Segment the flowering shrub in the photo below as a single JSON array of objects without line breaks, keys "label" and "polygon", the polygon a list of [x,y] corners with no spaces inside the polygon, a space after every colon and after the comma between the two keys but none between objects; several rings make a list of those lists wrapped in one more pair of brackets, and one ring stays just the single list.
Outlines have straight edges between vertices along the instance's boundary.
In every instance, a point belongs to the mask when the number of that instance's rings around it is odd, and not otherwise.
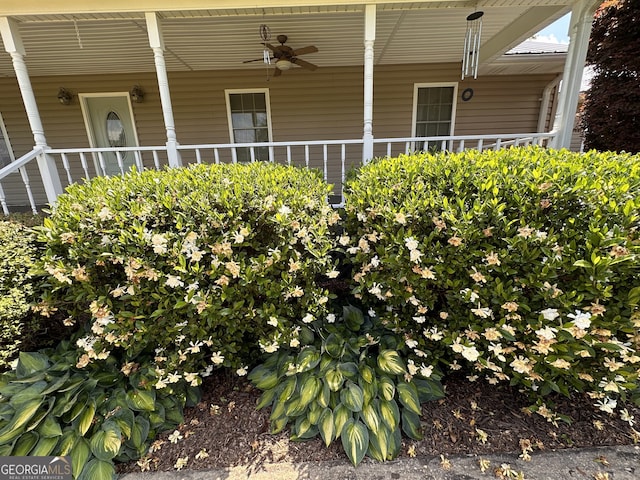
[{"label": "flowering shrub", "polygon": [[[590,152],[584,155],[532,148],[483,152],[471,151],[458,154],[416,155],[376,161],[363,168],[347,187],[345,232],[339,240],[353,265],[354,294],[373,307],[386,327],[403,335],[416,356],[448,365],[449,369],[467,368],[471,381],[482,376],[492,383],[504,381],[519,385],[538,398],[553,391],[567,395],[572,391],[587,391],[602,410],[613,411],[618,397],[640,400],[637,380],[640,366],[640,265],[640,158],[632,156]],[[540,401],[539,413],[550,416]]]},{"label": "flowering shrub", "polygon": [[28,271],[37,256],[37,251],[34,240],[34,235],[26,228],[20,224],[12,221],[6,222],[2,221],[0,225],[0,370],[4,370],[16,356],[20,347],[23,343],[30,344],[34,334],[38,329],[38,317],[29,318],[29,302],[33,293],[33,288]]},{"label": "flowering shrub", "polygon": [[329,229],[340,217],[325,203],[329,188],[316,172],[275,165],[257,163],[249,165],[200,165],[161,172],[150,171],[109,178],[98,178],[85,185],[70,186],[38,233],[48,247],[40,265],[50,278],[51,290],[35,308],[49,315],[55,308],[69,312],[68,324],[78,320],[86,324],[87,334],[76,341],[81,350],[78,368],[116,354],[126,369],[143,353],[153,354],[158,389],[183,379],[194,386],[218,364],[234,368],[241,375],[261,351],[276,351],[281,344],[296,346],[302,328],[324,314],[329,293],[316,284],[316,278],[336,276],[330,256],[332,245]]}]

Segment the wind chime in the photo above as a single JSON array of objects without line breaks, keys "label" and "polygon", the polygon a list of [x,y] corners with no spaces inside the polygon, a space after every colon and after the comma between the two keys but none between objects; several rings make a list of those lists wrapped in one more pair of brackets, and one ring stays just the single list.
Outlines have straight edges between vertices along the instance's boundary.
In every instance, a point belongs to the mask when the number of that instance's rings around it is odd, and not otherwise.
[{"label": "wind chime", "polygon": [[265,24],[261,24],[259,28],[259,33],[262,43],[264,47],[263,52],[263,61],[266,66],[267,72],[267,80],[269,80],[269,67],[271,63],[271,51],[267,48],[267,44],[271,38],[271,32],[269,27]]},{"label": "wind chime", "polygon": [[462,70],[462,79],[472,76],[476,80],[478,71],[480,46],[482,30],[482,23],[483,11],[476,11],[466,17],[467,25],[463,51]]}]

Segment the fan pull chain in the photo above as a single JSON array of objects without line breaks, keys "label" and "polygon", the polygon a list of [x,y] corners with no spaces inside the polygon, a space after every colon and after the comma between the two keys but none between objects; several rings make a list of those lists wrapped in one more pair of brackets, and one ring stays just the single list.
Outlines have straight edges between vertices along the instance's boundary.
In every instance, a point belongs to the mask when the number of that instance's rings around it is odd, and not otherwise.
[{"label": "fan pull chain", "polygon": [[83,46],[80,33],[79,28],[76,20],[74,16],[73,21],[73,22],[77,39],[78,43],[80,49],[83,49]]}]

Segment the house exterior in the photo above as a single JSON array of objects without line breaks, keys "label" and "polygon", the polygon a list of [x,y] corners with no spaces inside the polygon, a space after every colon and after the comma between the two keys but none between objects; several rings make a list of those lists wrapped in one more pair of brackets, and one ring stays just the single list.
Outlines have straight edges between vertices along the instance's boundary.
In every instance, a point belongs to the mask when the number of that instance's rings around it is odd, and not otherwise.
[{"label": "house exterior", "polygon": [[[265,0],[260,7],[243,0],[186,0],[178,4],[164,0],[113,1],[103,5],[77,0],[41,2],[20,0],[4,0],[0,6],[0,32],[4,49],[0,53],[0,204],[3,212],[52,203],[66,185],[98,175],[120,174],[134,164],[139,168],[159,168],[199,162],[270,160],[318,168],[335,187],[337,203],[346,171],[373,157],[424,149],[498,148],[509,145],[533,143],[558,147],[569,147],[592,16],[597,3],[590,0],[397,1]],[[567,12],[572,13],[569,51],[534,52],[511,49]],[[477,77],[462,77],[461,65],[468,14],[483,10]],[[263,62],[265,50],[272,64]]]}]

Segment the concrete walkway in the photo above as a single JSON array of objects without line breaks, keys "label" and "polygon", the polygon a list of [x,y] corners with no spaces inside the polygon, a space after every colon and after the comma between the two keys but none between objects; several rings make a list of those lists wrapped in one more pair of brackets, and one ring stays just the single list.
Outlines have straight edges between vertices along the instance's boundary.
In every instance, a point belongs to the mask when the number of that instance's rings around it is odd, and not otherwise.
[{"label": "concrete walkway", "polygon": [[[539,452],[532,454],[531,462],[518,459],[518,454],[499,454],[483,456],[452,456],[447,458],[450,464],[449,468],[443,468],[441,457],[424,457],[380,463],[366,458],[356,469],[346,461],[266,464],[259,466],[249,466],[200,471],[161,472],[126,474],[120,480],[301,480],[484,480],[497,478],[539,480],[640,480],[640,446],[621,446]],[[480,471],[480,458],[490,462],[485,472]],[[525,476],[518,477],[519,472]]]}]

